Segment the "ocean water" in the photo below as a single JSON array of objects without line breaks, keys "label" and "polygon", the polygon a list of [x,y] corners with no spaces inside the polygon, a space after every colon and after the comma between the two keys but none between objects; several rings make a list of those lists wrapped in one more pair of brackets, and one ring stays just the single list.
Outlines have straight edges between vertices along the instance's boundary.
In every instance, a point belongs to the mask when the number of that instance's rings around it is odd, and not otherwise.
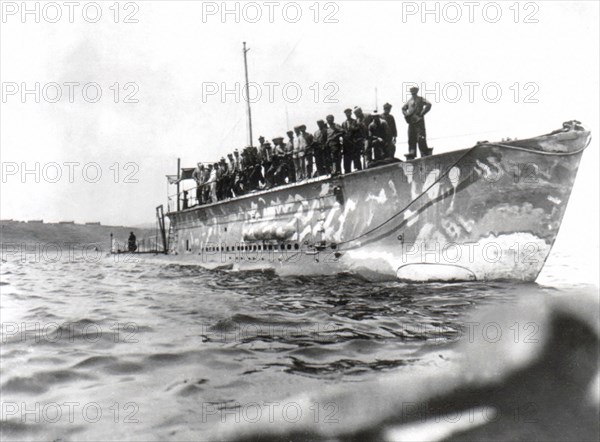
[{"label": "ocean water", "polygon": [[[209,440],[224,419],[253,421],[259,407],[270,406],[274,413],[288,413],[290,420],[297,411],[285,399],[337,385],[350,391],[358,385],[393,372],[414,373],[448,364],[459,357],[452,344],[463,335],[465,319],[482,308],[517,303],[525,293],[556,297],[598,291],[592,280],[598,273],[561,251],[553,253],[536,284],[487,283],[437,284],[370,283],[352,276],[281,278],[271,273],[214,271],[145,259],[125,260],[121,257],[104,257],[94,262],[73,257],[55,262],[9,259],[2,264],[0,310],[2,326],[1,364],[2,440]],[[302,411],[326,419],[341,412],[332,404],[324,403]]]}]

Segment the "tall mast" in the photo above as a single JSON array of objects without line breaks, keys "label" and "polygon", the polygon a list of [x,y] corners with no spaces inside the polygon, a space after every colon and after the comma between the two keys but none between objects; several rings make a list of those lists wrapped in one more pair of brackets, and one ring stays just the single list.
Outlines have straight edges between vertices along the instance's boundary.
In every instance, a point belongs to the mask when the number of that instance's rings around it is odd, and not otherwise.
[{"label": "tall mast", "polygon": [[249,144],[252,148],[253,146],[252,122],[251,111],[250,99],[249,90],[248,70],[247,61],[247,52],[251,49],[246,49],[246,42],[243,42],[244,63],[245,71],[245,79],[246,83],[245,88],[246,88],[247,106],[248,119],[249,135]]}]

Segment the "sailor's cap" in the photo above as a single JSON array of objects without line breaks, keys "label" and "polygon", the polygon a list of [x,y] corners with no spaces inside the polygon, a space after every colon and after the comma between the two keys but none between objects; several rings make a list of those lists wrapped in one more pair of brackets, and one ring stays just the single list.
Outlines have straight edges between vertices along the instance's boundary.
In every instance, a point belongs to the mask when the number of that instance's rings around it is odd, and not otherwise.
[{"label": "sailor's cap", "polygon": [[356,111],[362,112],[362,111],[361,107],[357,106],[354,107],[354,112],[358,112]]},{"label": "sailor's cap", "polygon": [[415,86],[414,86],[410,88],[410,92],[413,93],[415,93],[419,91],[419,88]]},{"label": "sailor's cap", "polygon": [[221,157],[220,162],[225,162],[226,161],[224,157]]},{"label": "sailor's cap", "polygon": [[383,106],[384,109],[388,108],[392,108],[392,105],[391,104],[386,102]]},{"label": "sailor's cap", "polygon": [[344,110],[344,113],[351,113],[352,111],[352,109],[350,108],[348,108]]},{"label": "sailor's cap", "polygon": [[276,137],[271,140],[274,142],[281,141],[285,138],[281,137]]},{"label": "sailor's cap", "polygon": [[237,149],[235,149],[233,153],[235,154],[239,154],[239,150]]}]

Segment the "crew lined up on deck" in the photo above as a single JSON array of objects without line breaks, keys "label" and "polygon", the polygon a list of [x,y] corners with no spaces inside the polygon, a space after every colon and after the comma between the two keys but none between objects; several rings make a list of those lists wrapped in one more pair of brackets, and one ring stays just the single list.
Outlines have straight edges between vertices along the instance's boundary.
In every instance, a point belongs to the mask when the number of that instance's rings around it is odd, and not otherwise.
[{"label": "crew lined up on deck", "polygon": [[[258,189],[266,189],[325,175],[336,175],[344,173],[361,170],[395,158],[397,131],[395,118],[391,113],[392,105],[386,102],[383,114],[365,114],[360,107],[344,109],[346,120],[340,125],[336,123],[333,115],[328,115],[325,121],[318,119],[316,132],[312,135],[303,124],[287,132],[287,139],[276,137],[272,139],[273,145],[262,136],[258,137],[259,147],[248,146],[240,153],[237,149],[216,163],[206,166],[200,162],[192,175],[197,183],[197,204],[205,204],[239,196]],[[419,89],[415,87],[410,90],[413,97],[403,106],[402,111],[408,126],[408,138],[409,152],[406,156],[407,160],[415,159],[417,145],[422,157],[431,155],[432,151],[427,145],[424,116],[431,108],[431,103],[417,95]],[[187,197],[184,204],[187,208]]]}]

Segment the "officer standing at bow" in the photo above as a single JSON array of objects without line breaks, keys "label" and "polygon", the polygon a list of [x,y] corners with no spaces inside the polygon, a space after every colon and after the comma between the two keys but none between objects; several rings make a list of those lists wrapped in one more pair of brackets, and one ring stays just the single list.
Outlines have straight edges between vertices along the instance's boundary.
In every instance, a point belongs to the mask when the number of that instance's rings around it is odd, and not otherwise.
[{"label": "officer standing at bow", "polygon": [[430,102],[423,98],[417,95],[419,88],[414,86],[410,90],[412,96],[402,109],[403,113],[408,124],[408,134],[409,154],[405,155],[408,161],[416,158],[416,148],[418,143],[419,150],[422,157],[431,155],[433,150],[428,147],[426,139],[426,134],[424,117],[430,110],[432,106]]}]

